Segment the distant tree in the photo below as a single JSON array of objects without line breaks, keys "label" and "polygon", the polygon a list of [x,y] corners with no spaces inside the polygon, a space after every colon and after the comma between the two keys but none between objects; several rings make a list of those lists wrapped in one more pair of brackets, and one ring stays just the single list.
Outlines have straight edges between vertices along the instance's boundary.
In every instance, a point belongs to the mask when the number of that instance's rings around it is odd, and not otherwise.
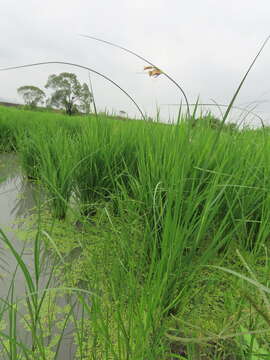
[{"label": "distant tree", "polygon": [[23,97],[25,104],[27,105],[31,108],[33,108],[37,107],[38,104],[44,104],[45,94],[40,88],[34,86],[28,85],[27,86],[23,86],[18,88],[17,91],[19,95]]},{"label": "distant tree", "polygon": [[88,85],[85,83],[84,82],[81,88],[81,93],[79,109],[84,113],[89,114],[91,110],[91,103],[93,102],[93,98],[92,94],[89,89]]},{"label": "distant tree", "polygon": [[54,90],[51,96],[48,100],[47,105],[54,107],[58,109],[64,109],[69,116],[75,113],[79,110],[85,113],[90,113],[90,105],[93,100],[92,95],[86,83],[82,84],[79,82],[75,74],[71,73],[64,72],[57,75],[53,74],[49,76],[48,80],[45,87]]}]

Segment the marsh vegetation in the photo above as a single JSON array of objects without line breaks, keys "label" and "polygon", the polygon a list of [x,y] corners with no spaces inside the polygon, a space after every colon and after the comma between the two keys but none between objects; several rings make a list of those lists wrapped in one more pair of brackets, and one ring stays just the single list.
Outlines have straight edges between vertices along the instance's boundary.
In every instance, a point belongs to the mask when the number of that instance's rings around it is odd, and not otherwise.
[{"label": "marsh vegetation", "polygon": [[[70,359],[261,359],[270,357],[269,338],[269,221],[270,217],[269,176],[269,130],[265,128],[254,130],[225,128],[220,132],[204,119],[197,118],[196,127],[183,115],[178,124],[170,125],[154,122],[127,120],[123,121],[104,116],[72,117],[56,114],[0,108],[0,144],[2,152],[16,153],[22,177],[42,190],[35,195],[35,210],[23,220],[23,238],[32,242],[32,265],[31,267],[5,229],[0,230],[2,243],[15,260],[25,285],[25,292],[16,293],[16,273],[11,280],[8,292],[1,295],[1,335],[0,339],[1,359],[67,359],[61,353],[68,330],[72,333],[70,343],[76,345]],[[23,323],[27,330],[27,341],[19,330]],[[60,294],[70,298],[64,305],[59,298]],[[43,270],[49,259],[49,270]],[[7,265],[3,261],[0,268],[4,270]]]}]

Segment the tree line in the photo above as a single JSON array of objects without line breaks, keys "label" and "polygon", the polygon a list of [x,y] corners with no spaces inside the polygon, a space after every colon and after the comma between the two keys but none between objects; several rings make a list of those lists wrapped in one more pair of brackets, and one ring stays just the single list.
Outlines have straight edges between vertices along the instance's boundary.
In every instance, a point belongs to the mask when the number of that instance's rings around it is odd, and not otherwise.
[{"label": "tree line", "polygon": [[47,97],[44,91],[36,86],[28,85],[22,86],[17,89],[18,94],[22,97],[27,106],[32,109],[37,108],[37,106],[46,104],[47,107],[65,111],[69,116],[79,112],[86,113],[86,114],[90,113],[91,108],[91,104],[93,101],[93,96],[89,89],[88,85],[79,81],[74,73],[63,72],[58,75],[53,74],[49,75],[45,88],[51,90],[51,94]]}]

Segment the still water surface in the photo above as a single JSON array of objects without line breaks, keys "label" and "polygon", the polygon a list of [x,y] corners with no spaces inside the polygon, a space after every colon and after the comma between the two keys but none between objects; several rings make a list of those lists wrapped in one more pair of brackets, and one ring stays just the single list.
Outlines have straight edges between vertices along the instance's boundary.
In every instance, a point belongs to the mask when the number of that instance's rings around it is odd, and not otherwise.
[{"label": "still water surface", "polygon": [[[28,220],[29,216],[35,211],[36,199],[40,197],[37,187],[22,177],[20,171],[16,157],[9,154],[0,154],[0,227],[11,242],[16,250],[21,255],[31,274],[34,274],[33,239],[29,238],[22,240],[20,236],[23,232],[24,224],[29,227]],[[16,274],[15,279],[14,296],[19,300],[25,296],[25,291],[26,285],[24,277],[18,266],[15,258],[0,238],[0,299],[6,299],[10,290],[10,285],[15,272]],[[72,333],[72,325],[68,326],[62,343],[60,352],[57,359],[62,360],[70,360],[74,359],[75,348]],[[31,342],[29,332],[25,330],[20,321],[18,321],[17,334],[22,342],[29,345]],[[50,262],[45,260],[45,265],[42,274],[40,284],[45,284],[48,278],[50,271]],[[55,299],[60,307],[67,305],[71,299],[63,296]],[[52,288],[57,286],[58,281],[54,278]],[[46,257],[46,251],[44,250],[43,257]],[[79,315],[79,308],[77,312]]]}]

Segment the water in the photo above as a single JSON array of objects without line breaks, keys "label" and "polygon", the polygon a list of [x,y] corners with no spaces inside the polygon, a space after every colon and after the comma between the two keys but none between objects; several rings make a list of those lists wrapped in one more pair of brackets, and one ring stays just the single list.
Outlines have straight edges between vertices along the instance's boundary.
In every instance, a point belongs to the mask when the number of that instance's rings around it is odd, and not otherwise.
[{"label": "water", "polygon": [[[21,226],[23,225],[22,218],[28,216],[35,205],[33,193],[34,194],[32,185],[28,183],[24,183],[19,175],[15,175],[0,184],[0,226],[19,254],[24,254],[23,258],[30,270],[32,267],[32,251],[28,249],[29,245],[31,248],[31,241],[23,241],[18,239],[18,234]],[[2,265],[0,271],[2,281],[0,289],[0,297],[6,296],[12,276],[17,267],[17,262],[15,258],[2,242],[0,245],[0,264]],[[18,271],[17,276],[16,293],[20,294],[24,292],[24,285],[22,272]],[[16,224],[16,223],[20,218],[20,223]]]},{"label": "water", "polygon": [[[40,197],[40,192],[36,187],[21,176],[19,167],[15,157],[11,155],[1,154],[0,157],[0,227],[11,242],[18,253],[22,255],[23,260],[31,274],[34,274],[34,264],[33,247],[34,243],[31,237],[26,236],[26,239],[22,240],[19,235],[23,233],[25,227],[29,227],[28,217],[35,211],[36,199]],[[16,273],[14,291],[14,295],[16,299],[22,299],[25,295],[26,283],[22,272],[18,267],[17,261],[12,253],[3,242],[0,245],[0,299],[6,299],[9,292],[14,273]],[[59,360],[70,360],[74,359],[75,347],[72,334],[72,324],[66,329],[58,357]],[[17,325],[17,335],[24,344],[31,345],[30,334],[19,321]],[[42,287],[47,282],[51,269],[51,263],[46,260],[40,281]],[[61,309],[71,301],[75,300],[62,295],[54,300]],[[54,279],[51,287],[57,287],[57,280]],[[27,309],[23,306],[21,310],[23,317]],[[43,258],[47,255],[46,250],[43,250]],[[78,317],[80,312],[78,306],[76,309]],[[54,337],[54,330],[52,330],[51,337]],[[50,341],[50,335],[47,340]]]}]

